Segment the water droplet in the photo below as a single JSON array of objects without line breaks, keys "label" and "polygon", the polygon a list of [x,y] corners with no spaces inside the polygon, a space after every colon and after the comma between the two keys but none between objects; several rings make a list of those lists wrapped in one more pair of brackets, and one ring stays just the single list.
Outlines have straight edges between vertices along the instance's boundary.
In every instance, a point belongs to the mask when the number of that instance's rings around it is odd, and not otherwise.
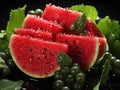
[{"label": "water droplet", "polygon": [[28,49],[30,50],[30,52],[34,50],[32,48]]},{"label": "water droplet", "polygon": [[37,60],[40,60],[40,57],[37,57]]},{"label": "water droplet", "polygon": [[48,65],[46,62],[45,66],[47,67]]},{"label": "water droplet", "polygon": [[58,58],[61,60],[64,58],[61,56]]},{"label": "water droplet", "polygon": [[50,72],[50,68],[48,68],[47,71]]},{"label": "water droplet", "polygon": [[46,60],[47,56],[47,55],[45,55],[44,57]]},{"label": "water droplet", "polygon": [[30,63],[32,60],[31,56],[29,59]]},{"label": "water droplet", "polygon": [[54,69],[54,67],[51,63],[50,68],[50,69]]}]

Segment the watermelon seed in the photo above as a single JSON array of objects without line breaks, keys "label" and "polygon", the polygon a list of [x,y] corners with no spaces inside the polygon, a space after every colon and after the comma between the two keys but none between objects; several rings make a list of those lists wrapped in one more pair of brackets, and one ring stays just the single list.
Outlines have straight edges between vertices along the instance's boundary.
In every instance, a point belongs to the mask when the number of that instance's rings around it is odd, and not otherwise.
[{"label": "watermelon seed", "polygon": [[60,19],[58,19],[57,22],[60,23]]},{"label": "watermelon seed", "polygon": [[80,51],[78,49],[78,54],[80,54]]},{"label": "watermelon seed", "polygon": [[49,55],[53,56],[55,55],[51,52],[49,52]]},{"label": "watermelon seed", "polygon": [[76,45],[76,41],[73,40],[73,44],[74,42]]},{"label": "watermelon seed", "polygon": [[33,51],[32,47],[31,49],[30,47],[30,52]]},{"label": "watermelon seed", "polygon": [[47,55],[46,55],[43,57],[47,59]]},{"label": "watermelon seed", "polygon": [[72,45],[69,45],[70,48],[72,48]]},{"label": "watermelon seed", "polygon": [[40,60],[40,57],[37,57],[37,60]]},{"label": "watermelon seed", "polygon": [[54,67],[51,63],[50,68],[50,69],[54,69]]},{"label": "watermelon seed", "polygon": [[42,48],[42,53],[44,54],[47,50],[45,47],[43,50]]},{"label": "watermelon seed", "polygon": [[78,60],[78,58],[79,60],[78,55],[74,55],[72,56],[74,60]]},{"label": "watermelon seed", "polygon": [[77,46],[74,48],[79,49],[79,47]]}]

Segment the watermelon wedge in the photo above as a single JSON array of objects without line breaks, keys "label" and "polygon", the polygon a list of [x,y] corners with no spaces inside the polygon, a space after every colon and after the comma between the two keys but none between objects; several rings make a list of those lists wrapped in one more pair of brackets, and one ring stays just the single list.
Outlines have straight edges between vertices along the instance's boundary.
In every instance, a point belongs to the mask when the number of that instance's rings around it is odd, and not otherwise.
[{"label": "watermelon wedge", "polygon": [[[69,8],[64,8],[57,6],[49,4],[47,4],[42,15],[42,18],[47,19],[45,20],[56,22],[62,26],[64,30],[64,33],[69,34],[74,34],[74,35],[77,33],[70,30],[70,26],[73,25],[76,19],[84,13],[80,12],[69,10]],[[106,43],[107,43],[104,36],[103,35],[95,23],[89,18],[87,18],[87,20],[86,25],[84,30],[87,32],[87,36],[98,37],[100,38],[100,48],[102,48],[98,51],[100,51],[99,54],[101,54],[97,56],[99,56],[99,59],[103,56],[104,52],[102,52],[107,50],[106,47]],[[101,38],[103,38],[102,40],[101,42]],[[57,13],[54,13],[55,12]]]},{"label": "watermelon wedge", "polygon": [[[64,8],[49,4],[47,4],[41,17],[49,21],[57,22],[57,23],[62,25],[66,33],[71,33],[70,26],[73,25],[76,19],[84,13],[80,12],[69,10],[69,8]],[[98,28],[95,24],[95,22],[94,24],[90,18],[87,18],[87,23],[85,29],[86,31],[91,33],[92,30],[92,34],[98,36],[102,37],[103,36],[99,29]],[[72,33],[74,33],[73,31]],[[55,12],[57,13],[54,13]]]},{"label": "watermelon wedge", "polygon": [[17,28],[15,31],[16,34],[21,35],[27,36],[35,38],[40,39],[51,41],[52,41],[52,33],[47,32],[43,31],[36,31],[32,29],[27,29],[21,28]]},{"label": "watermelon wedge", "polygon": [[11,36],[9,45],[10,47],[10,52],[12,56],[15,63],[21,71],[30,76],[36,78],[44,78],[52,76],[56,70],[58,70],[60,67],[57,61],[57,57],[60,52],[64,52],[70,56],[72,58],[73,62],[76,62],[80,64],[81,68],[83,71],[87,71],[89,69],[93,66],[97,59],[100,59],[103,55],[106,49],[107,45],[106,39],[102,34],[99,29],[96,25],[91,19],[87,18],[87,22],[86,25],[84,29],[87,33],[87,35],[85,36],[79,36],[82,34],[74,32],[70,30],[70,26],[73,25],[76,19],[84,13],[69,10],[69,8],[63,8],[55,6],[56,5],[47,4],[45,8],[41,17],[40,16],[27,14],[24,20],[22,28],[17,28],[16,27],[15,32],[16,33]]},{"label": "watermelon wedge", "polygon": [[34,15],[30,15],[28,14],[25,18],[24,22],[23,23],[23,28],[30,29],[38,30],[42,30],[50,32],[53,34],[53,40],[55,38],[57,33],[62,32],[63,32],[63,30],[62,26],[58,25],[58,24],[47,21],[42,18],[41,18],[38,16]]},{"label": "watermelon wedge", "polygon": [[22,71],[26,74],[32,77],[37,78],[43,78],[52,76],[56,70],[58,70],[60,68],[58,63],[57,60],[56,61],[58,55],[61,51],[67,53],[68,47],[66,44],[59,43],[47,41],[42,40],[34,38],[21,35],[13,34],[11,37],[9,45],[10,47],[10,51],[12,56],[15,63],[21,71]]},{"label": "watermelon wedge", "polygon": [[73,62],[75,62],[79,63],[83,71],[85,71],[92,67],[97,59],[98,54],[99,50],[99,39],[98,37],[82,36],[68,35],[64,34],[61,34],[57,35],[57,37],[56,42],[63,43],[67,44],[68,46],[68,52],[69,56],[73,59]]}]

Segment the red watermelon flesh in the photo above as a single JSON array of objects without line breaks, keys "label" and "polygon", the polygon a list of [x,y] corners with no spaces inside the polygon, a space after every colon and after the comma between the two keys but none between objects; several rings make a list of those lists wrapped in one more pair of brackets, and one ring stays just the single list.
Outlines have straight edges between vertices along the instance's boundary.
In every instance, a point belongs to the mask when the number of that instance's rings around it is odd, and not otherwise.
[{"label": "red watermelon flesh", "polygon": [[[65,16],[62,20],[66,21],[66,17],[67,18],[65,14],[63,13],[67,10],[64,10],[64,9],[60,7],[56,7],[55,5],[47,4],[45,8],[41,17],[47,20],[47,21],[51,21],[56,22],[60,24],[61,20],[60,18],[61,16]],[[60,8],[60,9],[59,10],[59,8]],[[63,22],[62,21],[62,23],[63,23]]]},{"label": "red watermelon flesh", "polygon": [[97,26],[97,24],[96,26],[94,22],[93,22],[88,18],[85,29],[87,31],[88,35],[88,36],[92,36],[103,37],[103,34],[102,34]]},{"label": "red watermelon flesh", "polygon": [[10,47],[10,51],[14,61],[20,70],[21,70],[26,74],[32,77],[37,78],[43,78],[48,77],[53,75],[55,71],[59,69],[59,64],[58,64],[56,59],[58,54],[62,51],[63,52],[67,53],[68,47],[66,44],[59,43],[47,41],[42,40],[29,37],[20,35],[13,34],[10,39],[10,44],[9,42]]},{"label": "red watermelon flesh", "polygon": [[45,40],[52,41],[52,34],[48,32],[42,31],[36,31],[32,29],[27,29],[21,28],[17,28],[15,31],[16,34],[27,36],[31,37]]},{"label": "red watermelon flesh", "polygon": [[55,38],[57,33],[63,32],[63,30],[62,26],[59,25],[55,23],[53,23],[49,21],[44,20],[44,19],[39,17],[35,15],[27,15],[25,19],[23,24],[23,28],[31,29],[38,30],[42,30],[50,32],[52,32],[53,36],[53,40]]},{"label": "red watermelon flesh", "polygon": [[92,67],[96,60],[98,55],[99,45],[99,39],[97,37],[83,36],[68,35],[64,34],[61,34],[57,35],[57,37],[56,42],[68,44],[68,53],[73,60],[73,62],[76,62],[80,64],[82,69],[84,70],[82,71],[85,71]]},{"label": "red watermelon flesh", "polygon": [[[57,23],[62,25],[64,29],[65,33],[75,34],[79,34],[75,32],[73,32],[69,29],[72,24],[74,24],[74,21],[79,17],[77,16],[81,16],[83,13],[70,10],[67,8],[58,7],[54,5],[49,4],[47,5],[46,6],[46,7],[43,13],[42,18],[43,18],[49,21],[56,21]],[[87,31],[87,36],[91,36],[95,37],[94,36],[102,38],[100,37],[104,37],[95,23],[89,18],[87,18],[87,22],[85,27],[85,31]],[[101,47],[106,47],[106,43],[99,42],[103,45],[100,45],[101,49],[99,50],[102,51],[98,53],[100,53],[99,58],[104,54],[103,51],[107,50],[106,49],[102,50],[104,49]],[[55,14],[53,13],[56,12]],[[52,12],[52,16],[51,14]],[[105,40],[104,42],[106,42]],[[52,18],[53,17],[55,18]]]},{"label": "red watermelon flesh", "polygon": [[[70,10],[67,8],[58,7],[54,5],[48,4],[47,4],[41,17],[49,21],[57,22],[57,23],[62,25],[66,33],[75,33],[70,30],[70,26],[73,25],[75,21],[78,17],[79,15],[80,17],[83,13],[75,11]],[[87,23],[85,27],[85,29],[88,33],[92,33],[90,34],[92,35],[100,37],[104,37],[103,36],[99,29],[91,19],[87,18]],[[55,12],[57,13],[54,13]]]}]

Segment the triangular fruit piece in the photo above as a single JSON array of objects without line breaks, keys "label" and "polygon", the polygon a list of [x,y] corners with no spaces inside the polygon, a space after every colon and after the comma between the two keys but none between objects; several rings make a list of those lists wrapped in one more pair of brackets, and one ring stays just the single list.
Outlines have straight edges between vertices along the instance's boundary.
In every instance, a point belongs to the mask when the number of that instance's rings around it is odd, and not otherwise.
[{"label": "triangular fruit piece", "polygon": [[34,15],[30,15],[28,14],[25,18],[24,22],[23,23],[23,28],[31,29],[38,30],[42,30],[50,32],[52,32],[53,36],[53,38],[55,38],[57,33],[63,32],[63,30],[62,26],[57,24],[58,23],[52,23],[54,22],[47,21],[42,18],[41,18],[38,16]]},{"label": "triangular fruit piece", "polygon": [[36,31],[32,29],[27,29],[21,28],[17,28],[15,31],[16,34],[21,35],[27,36],[40,39],[45,40],[52,41],[52,33],[47,32],[43,31]]},{"label": "triangular fruit piece", "polygon": [[[84,13],[80,12],[69,10],[69,8],[64,8],[57,6],[49,4],[47,4],[41,17],[49,21],[57,22],[57,23],[62,25],[66,33],[75,33],[70,30],[70,26],[73,25],[76,19]],[[85,29],[88,33],[92,33],[92,35],[98,36],[102,37],[103,36],[99,29],[93,21],[89,18],[87,18],[87,23],[85,27]]]},{"label": "triangular fruit piece", "polygon": [[[69,8],[64,8],[57,6],[49,4],[47,4],[42,15],[42,19],[43,18],[49,21],[58,22],[56,23],[61,24],[62,27],[63,25],[64,31],[65,33],[70,34],[68,33],[73,34],[80,34],[75,32],[76,31],[71,31],[70,28],[71,25],[73,25],[76,19],[84,13],[80,12],[69,10]],[[86,34],[84,35],[94,37],[96,36],[97,37],[104,37],[103,35],[97,26],[91,19],[87,17],[87,20],[86,25],[84,29],[86,32]],[[100,51],[101,51],[99,56],[99,58],[101,58],[100,56],[104,56],[101,54],[105,54],[103,52],[104,50],[105,52],[106,48],[103,50],[103,48],[101,48]],[[103,44],[101,45],[100,46],[100,47],[106,47],[106,44],[107,43],[102,43],[100,40],[100,44]],[[104,41],[106,42],[105,39]],[[55,12],[57,13],[54,13]]]},{"label": "triangular fruit piece", "polygon": [[87,31],[88,35],[88,36],[92,36],[103,37],[103,35],[95,23],[93,21],[92,22],[90,18],[88,18],[85,29]]},{"label": "triangular fruit piece", "polygon": [[30,37],[19,35],[13,34],[10,39],[10,44],[9,42],[10,50],[11,54],[15,63],[21,71],[22,71],[26,74],[32,77],[37,78],[43,78],[52,76],[56,70],[58,70],[60,67],[56,59],[57,59],[57,57],[60,52],[64,52],[67,53],[68,47],[66,44],[59,43],[47,41],[42,40]]},{"label": "triangular fruit piece", "polygon": [[82,36],[68,35],[64,34],[61,34],[57,35],[57,37],[56,42],[68,44],[68,53],[73,60],[73,62],[75,62],[79,63],[83,71],[85,71],[92,67],[94,64],[97,58],[99,50],[99,39],[98,37]]}]

